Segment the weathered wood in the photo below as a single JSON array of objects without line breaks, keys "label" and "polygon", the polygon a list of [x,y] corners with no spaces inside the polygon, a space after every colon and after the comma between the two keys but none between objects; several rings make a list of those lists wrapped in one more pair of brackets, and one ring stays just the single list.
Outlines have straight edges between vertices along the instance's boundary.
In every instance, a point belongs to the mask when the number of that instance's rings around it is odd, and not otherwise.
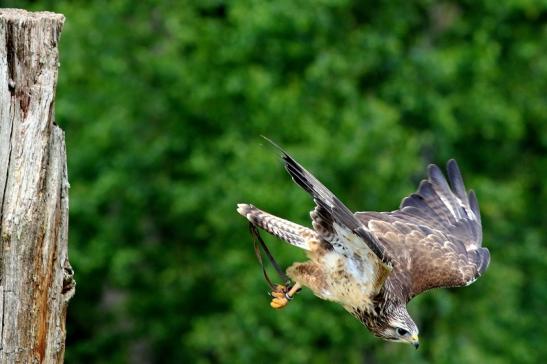
[{"label": "weathered wood", "polygon": [[54,122],[54,103],[58,69],[58,43],[64,20],[63,15],[46,12],[33,13],[14,9],[1,9],[0,14],[0,243],[2,248],[0,254],[0,363],[59,363],[63,361],[65,338],[65,320],[68,301],[74,293],[74,283],[67,253],[68,211],[68,187],[64,133]]}]

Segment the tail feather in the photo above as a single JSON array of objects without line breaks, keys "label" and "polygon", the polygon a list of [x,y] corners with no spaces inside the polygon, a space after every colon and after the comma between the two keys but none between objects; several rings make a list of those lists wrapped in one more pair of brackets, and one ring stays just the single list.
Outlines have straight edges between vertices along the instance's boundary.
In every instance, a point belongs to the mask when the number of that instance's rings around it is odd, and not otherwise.
[{"label": "tail feather", "polygon": [[250,204],[238,204],[237,212],[248,219],[253,224],[265,230],[271,234],[293,245],[306,250],[311,250],[309,242],[312,241],[318,241],[319,238],[316,232],[310,229],[287,220],[275,216],[261,210]]}]

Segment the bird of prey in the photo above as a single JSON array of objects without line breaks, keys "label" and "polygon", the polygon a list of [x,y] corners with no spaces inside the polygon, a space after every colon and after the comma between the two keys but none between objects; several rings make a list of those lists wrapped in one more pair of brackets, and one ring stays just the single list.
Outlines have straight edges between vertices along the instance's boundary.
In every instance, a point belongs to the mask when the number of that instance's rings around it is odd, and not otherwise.
[{"label": "bird of prey", "polygon": [[428,178],[421,181],[416,192],[403,199],[398,210],[387,212],[352,212],[331,192],[288,154],[279,147],[286,169],[293,180],[312,196],[316,206],[311,212],[312,228],[305,227],[267,213],[249,204],[238,204],[238,212],[249,220],[252,225],[257,226],[292,245],[307,251],[308,261],[294,264],[287,269],[287,274],[295,283],[291,288],[280,284],[273,290],[271,306],[277,308],[284,307],[302,286],[307,287],[319,298],[339,303],[366,326],[375,336],[389,341],[409,343],[418,348],[419,342],[417,326],[407,311],[406,304],[417,295],[431,288],[468,286],[486,271],[490,258],[488,249],[481,247],[482,231],[479,208],[475,192],[466,190],[456,160],[448,160],[447,167],[448,183],[440,169],[432,163],[428,168]]}]

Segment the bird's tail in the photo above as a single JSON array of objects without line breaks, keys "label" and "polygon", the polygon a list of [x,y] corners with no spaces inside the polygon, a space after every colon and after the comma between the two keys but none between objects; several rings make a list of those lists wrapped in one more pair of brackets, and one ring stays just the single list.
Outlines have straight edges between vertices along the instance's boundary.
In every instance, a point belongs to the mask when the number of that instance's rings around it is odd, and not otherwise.
[{"label": "bird's tail", "polygon": [[293,245],[306,250],[312,250],[311,243],[319,241],[319,237],[315,231],[287,220],[275,216],[261,210],[250,204],[238,204],[237,212],[248,219],[253,224],[265,230],[271,234]]}]

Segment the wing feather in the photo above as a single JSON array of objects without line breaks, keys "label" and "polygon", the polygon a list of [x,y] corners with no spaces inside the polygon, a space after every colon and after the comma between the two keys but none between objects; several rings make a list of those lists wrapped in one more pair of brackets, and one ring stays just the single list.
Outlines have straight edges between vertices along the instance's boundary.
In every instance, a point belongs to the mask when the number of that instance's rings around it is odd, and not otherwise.
[{"label": "wing feather", "polygon": [[439,168],[435,165],[428,166],[428,178],[420,183],[417,192],[403,199],[399,210],[388,212],[359,212],[354,215],[380,240],[394,261],[392,279],[399,284],[399,290],[405,294],[407,300],[428,289],[439,287],[451,287],[471,284],[487,269],[490,258],[488,249],[482,247],[482,229],[479,208],[474,191],[466,192],[462,176],[455,160],[450,160],[447,164],[448,182]]},{"label": "wing feather", "polygon": [[[382,244],[361,223],[347,207],[329,190],[310,173],[288,154],[278,146],[274,144],[282,152],[282,158],[285,163],[285,168],[291,176],[294,181],[312,196],[317,207],[313,212],[322,219],[321,224],[327,223],[332,225],[337,224],[342,227],[349,229],[353,234],[357,235],[383,264],[389,264],[390,260],[386,253]],[[362,249],[360,246],[349,247],[354,251]]]},{"label": "wing feather", "polygon": [[447,164],[447,170],[448,176],[452,186],[452,189],[457,197],[459,198],[461,202],[466,203],[468,206],[468,201],[465,187],[461,173],[455,159],[450,159]]}]

